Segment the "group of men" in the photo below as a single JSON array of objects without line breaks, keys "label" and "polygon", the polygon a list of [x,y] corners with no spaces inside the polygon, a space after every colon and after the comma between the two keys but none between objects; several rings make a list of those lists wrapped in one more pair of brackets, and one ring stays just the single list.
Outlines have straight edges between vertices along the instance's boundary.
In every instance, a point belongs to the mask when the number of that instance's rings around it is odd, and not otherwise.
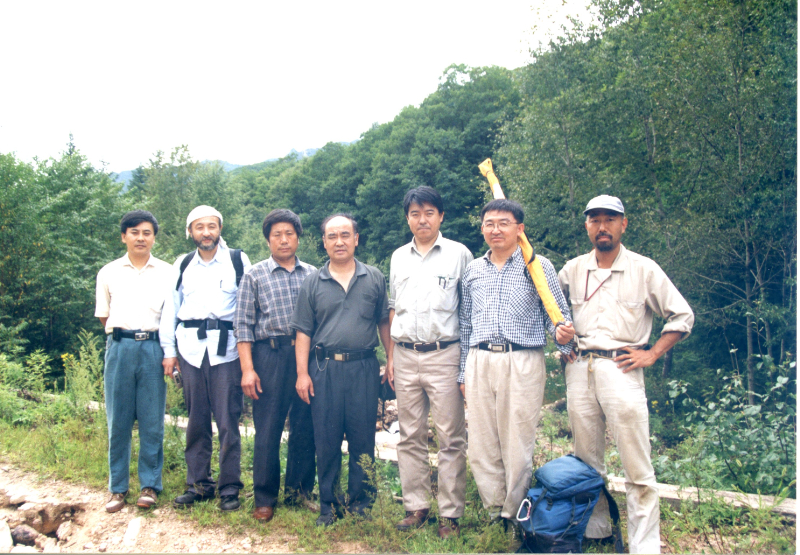
[{"label": "group of men", "polygon": [[[658,494],[650,455],[649,426],[643,371],[692,330],[693,312],[661,268],[652,260],[627,250],[620,242],[628,223],[620,199],[602,194],[587,204],[585,227],[595,250],[568,262],[558,275],[549,260],[538,255],[548,285],[565,319],[552,323],[528,271],[517,239],[524,233],[524,211],[518,203],[502,199],[490,201],[481,211],[482,232],[489,250],[477,260],[463,244],[442,237],[443,201],[438,191],[424,186],[407,191],[402,205],[413,239],[392,255],[388,291],[382,272],[355,259],[359,225],[349,213],[326,217],[320,231],[329,260],[318,271],[295,256],[303,230],[299,217],[288,209],[273,210],[261,227],[272,256],[252,266],[241,251],[229,249],[221,238],[222,215],[211,207],[199,206],[187,216],[187,233],[198,249],[178,258],[172,267],[149,255],[159,226],[150,212],[136,211],[124,215],[120,228],[128,253],[98,273],[96,312],[108,334],[105,379],[109,431],[110,513],[123,508],[127,494],[132,425],[138,418],[140,439],[138,507],[152,507],[162,489],[164,374],[182,382],[189,422],[186,434],[187,490],[173,501],[181,508],[219,495],[221,510],[238,510],[241,487],[239,422],[244,394],[252,399],[255,440],[253,467],[254,519],[269,522],[278,503],[281,479],[279,449],[287,414],[290,426],[283,502],[294,505],[309,500],[318,476],[320,513],[316,525],[328,526],[345,512],[367,517],[375,493],[364,464],[374,458],[376,409],[382,382],[396,389],[400,438],[397,449],[405,516],[396,526],[400,531],[421,527],[430,519],[432,497],[428,448],[428,414],[432,416],[438,444],[438,536],[457,536],[465,505],[467,456],[484,506],[497,521],[512,520],[531,483],[534,444],[546,379],[544,348],[548,331],[566,362],[567,403],[577,456],[604,474],[605,428],[607,423],[619,450],[626,478],[630,553],[654,553],[660,551]],[[600,503],[586,531],[589,539],[611,536],[607,505]],[[212,414],[219,433],[219,473],[215,482],[211,472]],[[348,494],[341,492],[342,441],[348,439]],[[666,320],[660,339],[648,347],[655,313]],[[386,370],[382,377],[375,351],[381,341],[386,353]],[[465,402],[469,412],[469,444],[466,440]]]}]

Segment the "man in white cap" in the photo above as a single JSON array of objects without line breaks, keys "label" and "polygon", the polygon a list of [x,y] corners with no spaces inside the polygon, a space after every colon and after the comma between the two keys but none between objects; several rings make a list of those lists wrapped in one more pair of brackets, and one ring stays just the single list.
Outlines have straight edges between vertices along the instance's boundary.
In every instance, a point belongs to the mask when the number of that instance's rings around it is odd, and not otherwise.
[{"label": "man in white cap", "polygon": [[[238,423],[242,410],[241,372],[232,321],[235,313],[238,285],[243,273],[251,266],[247,256],[239,250],[229,250],[221,237],[223,218],[217,210],[209,206],[198,206],[187,216],[187,238],[191,237],[198,249],[181,256],[174,262],[170,301],[165,302],[160,325],[160,340],[164,353],[163,367],[165,375],[181,377],[188,414],[185,454],[187,469],[187,490],[173,501],[176,507],[188,507],[199,501],[213,498],[217,489],[220,497],[220,509],[230,512],[239,508],[241,446]],[[212,452],[212,414],[217,425],[220,443],[218,481],[212,478],[210,465]]]},{"label": "man in white cap", "polygon": [[[643,369],[652,366],[658,358],[691,332],[694,316],[688,304],[661,268],[653,260],[627,250],[620,242],[628,223],[622,202],[617,197],[602,195],[591,199],[585,210],[585,227],[595,250],[569,261],[559,273],[561,285],[571,304],[577,349],[567,357],[566,377],[568,412],[575,442],[575,454],[605,476],[605,427],[607,423],[615,440],[623,467],[626,481],[629,551],[633,553],[660,553],[658,490],[650,456],[649,421]],[[608,505],[602,495],[587,527],[586,538],[605,539],[611,536]],[[654,314],[666,320],[659,339],[652,347],[648,347]]]}]

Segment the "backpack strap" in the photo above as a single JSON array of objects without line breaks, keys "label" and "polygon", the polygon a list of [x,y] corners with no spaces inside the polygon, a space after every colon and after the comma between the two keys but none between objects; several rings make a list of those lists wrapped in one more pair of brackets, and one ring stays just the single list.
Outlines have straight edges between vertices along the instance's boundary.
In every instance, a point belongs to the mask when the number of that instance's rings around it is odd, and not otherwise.
[{"label": "backpack strap", "polygon": [[238,288],[244,272],[242,257],[242,249],[229,249],[231,258],[235,271],[235,281]]},{"label": "backpack strap", "polygon": [[612,527],[615,540],[615,553],[624,553],[624,545],[621,534],[619,509],[616,502],[613,498],[605,485],[603,485],[603,493],[605,496],[608,503],[610,515],[612,519]]},{"label": "backpack strap", "polygon": [[196,250],[187,254],[182,261],[180,265],[179,273],[179,277],[176,284],[175,290],[178,291],[182,283],[183,274],[186,269],[191,261],[194,257],[197,251]]}]

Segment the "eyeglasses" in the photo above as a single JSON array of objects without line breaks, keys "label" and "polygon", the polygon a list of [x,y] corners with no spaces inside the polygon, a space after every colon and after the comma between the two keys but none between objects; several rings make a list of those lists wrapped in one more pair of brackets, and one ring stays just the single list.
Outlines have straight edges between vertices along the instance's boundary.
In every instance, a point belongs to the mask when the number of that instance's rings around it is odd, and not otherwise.
[{"label": "eyeglasses", "polygon": [[501,231],[508,231],[514,226],[518,225],[517,221],[512,221],[507,219],[505,220],[501,220],[498,222],[490,221],[482,223],[482,229],[489,231],[493,231],[494,229],[498,229]]}]

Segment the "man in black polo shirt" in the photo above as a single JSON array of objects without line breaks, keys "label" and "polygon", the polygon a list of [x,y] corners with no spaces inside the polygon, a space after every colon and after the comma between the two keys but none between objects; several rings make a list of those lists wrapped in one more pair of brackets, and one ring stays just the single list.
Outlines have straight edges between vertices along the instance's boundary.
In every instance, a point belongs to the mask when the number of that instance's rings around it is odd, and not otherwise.
[{"label": "man in black polo shirt", "polygon": [[[359,463],[363,454],[374,459],[376,415],[380,383],[379,366],[374,350],[378,345],[377,330],[391,362],[389,313],[385,279],[380,271],[355,259],[355,249],[358,243],[358,226],[350,214],[336,214],[324,219],[321,228],[324,246],[330,259],[320,270],[311,274],[303,283],[292,318],[291,327],[296,330],[297,392],[303,400],[311,405],[317,460],[321,513],[315,524],[328,527],[344,509],[361,516],[371,506],[375,490],[368,482],[364,470]],[[341,447],[345,433],[348,441],[349,461],[348,495],[346,502],[339,488],[341,464]]]}]

